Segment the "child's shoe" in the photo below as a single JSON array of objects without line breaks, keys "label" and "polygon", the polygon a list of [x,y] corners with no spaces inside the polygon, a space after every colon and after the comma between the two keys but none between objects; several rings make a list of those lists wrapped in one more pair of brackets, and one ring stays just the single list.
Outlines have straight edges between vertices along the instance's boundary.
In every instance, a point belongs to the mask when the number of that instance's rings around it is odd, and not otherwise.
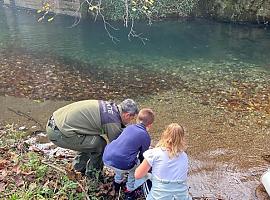
[{"label": "child's shoe", "polygon": [[125,200],[136,200],[136,196],[135,191],[127,191],[126,189],[125,194]]},{"label": "child's shoe", "polygon": [[136,199],[139,198],[145,197],[144,196],[143,190],[141,185],[140,187],[139,187],[136,189],[134,191]]},{"label": "child's shoe", "polygon": [[124,182],[120,183],[116,183],[114,180],[113,184],[113,188],[116,193],[118,193],[121,187],[123,189],[125,187],[125,183]]}]

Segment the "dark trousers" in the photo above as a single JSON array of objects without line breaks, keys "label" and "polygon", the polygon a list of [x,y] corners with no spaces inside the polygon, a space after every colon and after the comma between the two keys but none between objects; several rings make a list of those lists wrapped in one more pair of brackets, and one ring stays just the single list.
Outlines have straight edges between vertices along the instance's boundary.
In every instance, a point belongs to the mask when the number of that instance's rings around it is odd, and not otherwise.
[{"label": "dark trousers", "polygon": [[49,140],[53,142],[56,145],[60,147],[73,150],[78,151],[78,153],[73,162],[74,169],[77,171],[85,172],[87,174],[86,175],[90,173],[94,170],[98,170],[99,171],[103,169],[103,166],[102,157],[105,147],[107,143],[105,139],[101,136],[83,135],[77,135],[77,134],[71,137],[67,137],[59,131],[59,129],[52,127],[48,124],[46,128],[46,130]]}]

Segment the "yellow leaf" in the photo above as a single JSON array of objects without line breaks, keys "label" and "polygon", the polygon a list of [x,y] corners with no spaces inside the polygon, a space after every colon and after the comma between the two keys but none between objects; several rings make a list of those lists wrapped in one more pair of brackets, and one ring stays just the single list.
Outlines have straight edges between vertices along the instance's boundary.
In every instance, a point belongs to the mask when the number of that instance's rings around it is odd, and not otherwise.
[{"label": "yellow leaf", "polygon": [[40,17],[38,20],[38,22],[41,22],[42,21],[44,17]]},{"label": "yellow leaf", "polygon": [[88,9],[92,11],[96,9],[97,10],[98,10],[98,6],[90,6],[92,7],[88,7],[90,8]]},{"label": "yellow leaf", "polygon": [[43,11],[41,10],[37,10],[37,13],[41,13]]},{"label": "yellow leaf", "polygon": [[148,10],[148,7],[144,6],[143,5],[143,9]]},{"label": "yellow leaf", "polygon": [[55,18],[53,17],[52,17],[47,20],[49,22],[50,22]]}]

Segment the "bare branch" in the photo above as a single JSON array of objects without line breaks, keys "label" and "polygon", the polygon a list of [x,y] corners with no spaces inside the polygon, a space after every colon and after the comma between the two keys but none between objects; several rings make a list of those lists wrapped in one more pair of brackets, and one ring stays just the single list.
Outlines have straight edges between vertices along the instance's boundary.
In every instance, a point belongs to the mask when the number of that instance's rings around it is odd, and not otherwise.
[{"label": "bare branch", "polygon": [[102,21],[103,19],[104,28],[106,31],[108,35],[111,39],[113,43],[119,42],[120,40],[112,35],[108,29],[107,30],[107,25],[110,27],[112,27],[105,19],[103,15],[101,13]]},{"label": "bare branch", "polygon": [[125,9],[124,22],[124,26],[127,27],[128,27],[129,15],[129,7],[128,0],[125,0]]},{"label": "bare branch", "polygon": [[[130,28],[128,35],[128,39],[131,40],[131,37],[140,39],[143,44],[145,44],[145,43],[148,39],[144,37],[142,37],[142,33],[137,34],[134,28],[134,18],[132,15],[131,10],[135,11],[136,9],[139,14],[145,15],[148,20],[148,24],[151,25],[152,23],[151,17],[153,13],[150,11],[148,9],[149,4],[145,6],[145,2],[141,2],[138,7],[134,8],[132,8],[132,2],[129,0],[125,0],[123,1],[124,5],[124,13],[123,17],[124,25],[125,28]],[[79,23],[81,19],[81,15],[77,15],[85,4],[88,5],[88,10],[91,11],[94,16],[94,21],[96,21],[100,15],[100,17],[103,23],[104,28],[107,34],[114,44],[115,43],[119,42],[119,39],[112,34],[112,31],[116,31],[120,29],[113,26],[106,20],[104,15],[102,11],[102,7],[104,3],[102,0],[84,0],[74,14],[74,16],[79,16],[72,26],[71,27],[75,26]],[[159,12],[155,10],[154,6],[151,10],[157,13]],[[110,1],[113,3],[113,0]],[[157,2],[161,3],[159,1],[159,0]]]},{"label": "bare branch", "polygon": [[142,33],[137,34],[135,30],[134,29],[134,20],[132,17],[131,22],[130,32],[128,34],[128,39],[131,40],[131,37],[140,39],[143,44],[145,45],[145,41],[149,40],[148,39],[143,37],[141,37]]},{"label": "bare branch", "polygon": [[76,18],[73,24],[68,28],[72,28],[76,26],[80,23],[81,17],[81,12],[80,11],[83,6],[86,2],[86,0],[81,3],[80,4],[80,5],[76,11],[74,12],[73,16]]},{"label": "bare branch", "polygon": [[101,16],[103,22],[104,28],[107,33],[109,37],[110,39],[111,37],[112,42],[115,43],[119,42],[120,40],[112,35],[108,29],[108,27],[114,30],[118,30],[118,29],[114,27],[109,23],[106,20],[104,16],[101,12],[101,10],[102,0],[99,0],[98,8],[97,13],[97,14]]},{"label": "bare branch", "polygon": [[11,111],[20,116],[22,116],[28,119],[29,120],[30,120],[34,122],[40,126],[40,128],[43,128],[43,125],[38,121],[31,116],[23,112],[18,110],[19,111],[17,111],[13,109],[8,107],[8,110]]}]

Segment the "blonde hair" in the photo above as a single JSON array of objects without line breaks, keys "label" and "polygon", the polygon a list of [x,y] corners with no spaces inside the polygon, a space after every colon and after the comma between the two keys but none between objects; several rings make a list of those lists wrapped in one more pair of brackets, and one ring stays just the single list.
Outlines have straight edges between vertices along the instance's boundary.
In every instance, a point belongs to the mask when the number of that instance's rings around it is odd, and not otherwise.
[{"label": "blonde hair", "polygon": [[143,123],[146,127],[147,126],[153,123],[154,121],[154,113],[151,109],[147,108],[144,108],[143,110],[142,108],[138,114],[138,118],[137,118],[139,122]]},{"label": "blonde hair", "polygon": [[156,147],[161,147],[166,148],[167,151],[169,155],[169,158],[171,158],[175,157],[185,150],[186,150],[186,146],[185,135],[184,130],[182,126],[176,123],[169,124],[162,134],[161,138],[157,144]]}]

